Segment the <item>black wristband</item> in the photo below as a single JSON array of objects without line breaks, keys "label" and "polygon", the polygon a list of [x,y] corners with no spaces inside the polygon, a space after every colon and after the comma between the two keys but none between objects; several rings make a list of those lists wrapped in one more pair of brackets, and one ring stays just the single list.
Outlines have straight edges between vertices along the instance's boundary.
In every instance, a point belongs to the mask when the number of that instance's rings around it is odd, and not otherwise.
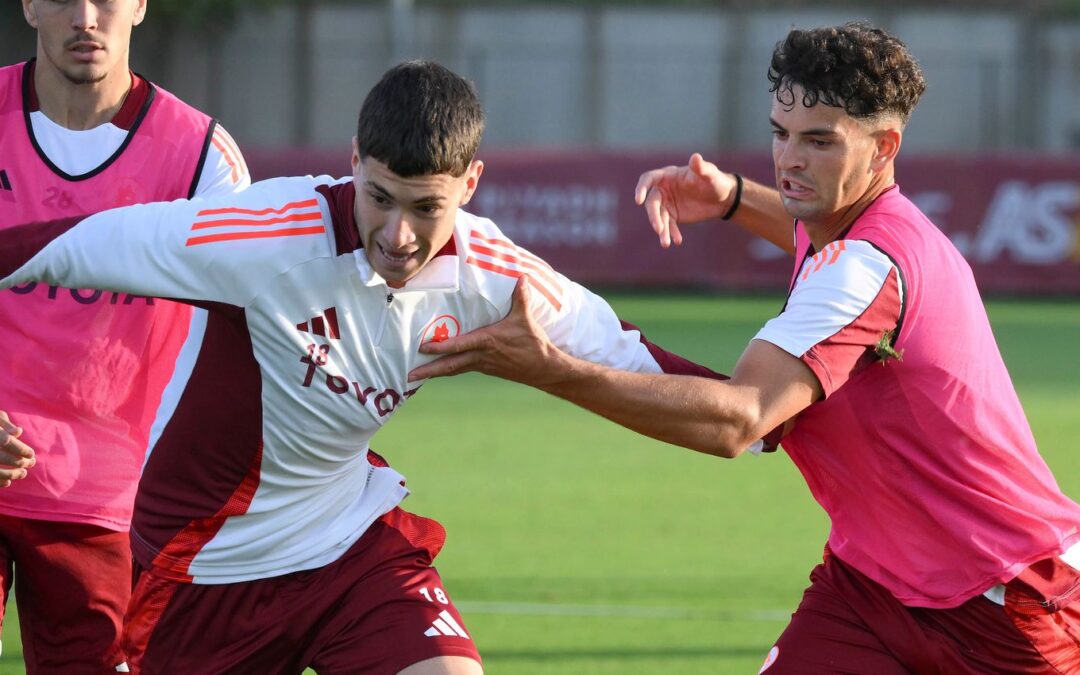
[{"label": "black wristband", "polygon": [[740,204],[743,190],[743,179],[739,173],[733,173],[736,183],[735,196],[731,205],[721,219],[727,221],[733,216]]}]

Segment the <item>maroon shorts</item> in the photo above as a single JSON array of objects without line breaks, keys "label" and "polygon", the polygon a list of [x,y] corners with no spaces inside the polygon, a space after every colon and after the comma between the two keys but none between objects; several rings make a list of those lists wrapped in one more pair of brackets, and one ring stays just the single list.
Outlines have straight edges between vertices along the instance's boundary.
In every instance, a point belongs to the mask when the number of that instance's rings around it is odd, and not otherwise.
[{"label": "maroon shorts", "polygon": [[395,509],[378,520],[338,561],[317,569],[247,582],[217,585],[188,584],[165,580],[151,570],[139,569],[124,629],[124,647],[133,673],[190,675],[219,673],[262,675],[300,673],[308,666],[322,674],[393,674],[414,663],[439,656],[460,656],[481,660],[474,644],[431,563],[444,542],[445,532],[438,522]]},{"label": "maroon shorts", "polygon": [[772,675],[840,673],[884,675],[921,674],[961,675],[970,674],[1080,674],[1080,573],[1056,558],[1034,564],[1006,585],[1004,607],[980,595],[952,609],[928,609],[903,606],[884,588],[827,551],[824,562],[812,571],[810,585],[791,621],[770,652],[760,672]]},{"label": "maroon shorts", "polygon": [[130,592],[131,558],[128,533],[109,530],[93,525],[25,519],[0,515],[0,624],[13,580],[17,597],[24,659],[28,675],[51,673],[71,675],[111,673],[125,660],[120,651],[121,622]]}]

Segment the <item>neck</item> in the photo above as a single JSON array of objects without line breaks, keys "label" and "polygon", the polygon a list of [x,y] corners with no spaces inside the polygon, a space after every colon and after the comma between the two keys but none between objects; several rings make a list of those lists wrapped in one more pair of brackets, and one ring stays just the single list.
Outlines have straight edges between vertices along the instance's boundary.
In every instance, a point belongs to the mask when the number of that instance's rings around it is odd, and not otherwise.
[{"label": "neck", "polygon": [[39,54],[35,67],[33,83],[41,112],[54,122],[68,129],[77,130],[90,129],[110,121],[120,109],[132,86],[132,78],[126,59],[116,65],[102,80],[91,83],[74,83]]},{"label": "neck", "polygon": [[879,196],[894,185],[893,175],[891,171],[886,174],[877,174],[861,197],[853,203],[833,214],[829,218],[814,222],[801,221],[815,250],[820,251],[829,243],[838,239]]}]

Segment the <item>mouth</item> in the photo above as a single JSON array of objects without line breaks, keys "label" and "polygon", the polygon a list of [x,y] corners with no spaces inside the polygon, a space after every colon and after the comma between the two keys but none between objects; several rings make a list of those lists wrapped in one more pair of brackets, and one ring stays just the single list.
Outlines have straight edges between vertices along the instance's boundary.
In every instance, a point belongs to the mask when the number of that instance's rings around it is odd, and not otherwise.
[{"label": "mouth", "polygon": [[780,185],[780,191],[786,197],[794,199],[807,199],[813,194],[813,190],[805,185],[789,178],[781,178]]},{"label": "mouth", "polygon": [[380,257],[390,268],[395,269],[404,267],[414,257],[415,251],[391,251],[380,244],[377,245]]},{"label": "mouth", "polygon": [[93,60],[99,52],[105,51],[103,45],[93,41],[82,40],[74,43],[68,46],[67,51],[73,55],[76,60],[85,62]]}]

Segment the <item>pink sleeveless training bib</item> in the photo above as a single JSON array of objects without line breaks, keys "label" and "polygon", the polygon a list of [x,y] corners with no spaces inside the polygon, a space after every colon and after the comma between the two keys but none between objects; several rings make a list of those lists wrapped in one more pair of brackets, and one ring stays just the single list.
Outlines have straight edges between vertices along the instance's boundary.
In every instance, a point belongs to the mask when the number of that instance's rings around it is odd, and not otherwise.
[{"label": "pink sleeveless training bib", "polygon": [[[0,495],[0,513],[27,518],[89,523],[117,530],[127,530],[150,425],[188,329],[192,308],[160,300],[105,292],[29,284],[0,292],[0,372],[5,373],[0,405],[24,431],[23,439],[37,451],[37,463],[25,480],[16,481]],[[19,224],[90,213],[128,204],[191,197],[214,125],[211,119],[140,78],[114,122],[129,130],[125,142],[104,164],[81,176],[67,175],[46,158],[34,136],[30,118],[33,96],[31,63],[0,68],[0,230]]]}]

